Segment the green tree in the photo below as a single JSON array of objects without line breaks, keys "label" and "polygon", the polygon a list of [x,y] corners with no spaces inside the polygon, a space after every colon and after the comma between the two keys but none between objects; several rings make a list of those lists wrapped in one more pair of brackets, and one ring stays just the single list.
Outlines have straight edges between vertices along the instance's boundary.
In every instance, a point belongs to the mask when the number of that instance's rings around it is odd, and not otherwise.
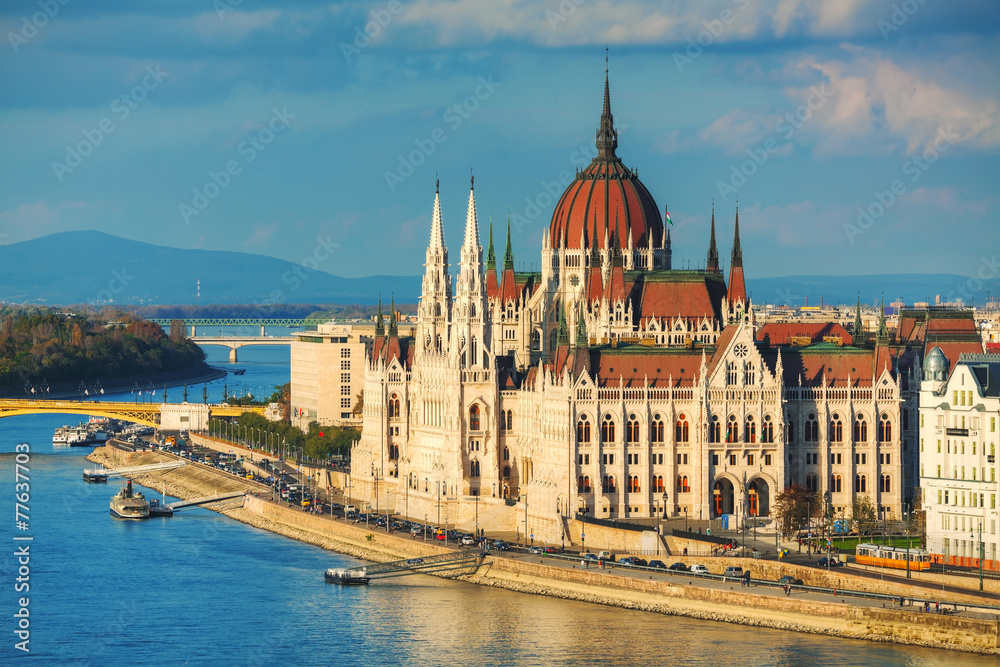
[{"label": "green tree", "polygon": [[872,500],[869,495],[856,495],[852,502],[852,515],[851,520],[853,529],[861,536],[866,535],[872,536],[877,528],[878,522],[876,509]]},{"label": "green tree", "polygon": [[813,516],[822,515],[822,508],[815,493],[802,486],[792,485],[776,496],[774,506],[774,514],[783,534],[788,535],[801,530],[809,524],[809,519]]}]

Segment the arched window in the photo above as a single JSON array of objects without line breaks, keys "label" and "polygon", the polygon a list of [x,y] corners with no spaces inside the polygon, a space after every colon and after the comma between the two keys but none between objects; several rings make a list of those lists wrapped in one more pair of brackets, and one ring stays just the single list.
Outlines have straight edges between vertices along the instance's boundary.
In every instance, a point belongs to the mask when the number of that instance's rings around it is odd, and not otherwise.
[{"label": "arched window", "polygon": [[804,442],[818,442],[818,422],[816,419],[815,414],[810,413],[807,418],[805,425]]},{"label": "arched window", "polygon": [[831,492],[838,493],[842,491],[842,477],[839,475],[832,475],[831,478],[831,483],[830,488]]},{"label": "arched window", "polygon": [[866,476],[861,474],[857,474],[855,478],[855,493],[863,493],[867,491]]},{"label": "arched window", "polygon": [[880,475],[879,491],[883,493],[891,493],[891,479],[889,474]]},{"label": "arched window", "polygon": [[615,440],[615,424],[611,416],[612,415],[606,415],[601,426],[601,439],[602,443],[613,443]]},{"label": "arched window", "polygon": [[435,348],[439,353],[442,349],[442,336],[439,334],[436,335],[435,344]]},{"label": "arched window", "polygon": [[664,483],[663,476],[659,475],[653,477],[653,492],[660,493],[664,492]]},{"label": "arched window", "polygon": [[634,414],[629,415],[626,427],[626,441],[630,444],[635,444],[639,442],[639,423],[636,416]]},{"label": "arched window", "polygon": [[811,492],[816,492],[818,489],[818,476],[815,474],[808,474],[806,477],[806,488]]},{"label": "arched window", "polygon": [[479,363],[477,353],[477,340],[474,336],[471,340],[469,363],[471,365]]},{"label": "arched window", "polygon": [[614,493],[616,489],[614,477],[610,475],[604,475],[602,478],[602,492],[607,493]]},{"label": "arched window", "polygon": [[500,410],[500,427],[502,431],[512,430],[513,428],[512,410]]},{"label": "arched window", "polygon": [[755,365],[752,363],[747,363],[745,368],[746,370],[746,384],[751,386],[756,384],[756,376]]},{"label": "arched window", "polygon": [[790,443],[794,442],[795,437],[795,433],[794,422],[790,417],[786,423],[786,443]]},{"label": "arched window", "polygon": [[739,438],[739,427],[735,415],[731,415],[728,417],[726,443],[732,443],[737,442]]},{"label": "arched window", "polygon": [[747,416],[745,426],[744,435],[746,443],[756,443],[756,424],[753,416]]},{"label": "arched window", "polygon": [[628,492],[640,492],[640,482],[638,476],[629,476],[628,483]]},{"label": "arched window", "polygon": [[503,460],[505,461],[509,461],[510,459],[510,452],[509,448],[505,445],[503,452]]},{"label": "arched window", "polygon": [[511,470],[509,466],[505,466],[503,469],[503,477],[505,478],[509,478],[511,473]]},{"label": "arched window", "polygon": [[892,441],[892,425],[888,413],[882,413],[879,422],[879,442],[885,443]]},{"label": "arched window", "polygon": [[476,478],[480,477],[480,462],[477,460],[473,460],[470,464],[470,476]]},{"label": "arched window", "polygon": [[709,425],[709,443],[719,443],[721,440],[721,424],[718,415],[713,415],[711,422]]},{"label": "arched window", "polygon": [[472,431],[477,431],[481,430],[481,425],[480,410],[478,405],[472,405],[469,410],[469,429]]},{"label": "arched window", "polygon": [[658,413],[653,415],[653,421],[651,427],[651,439],[654,444],[662,444],[664,441],[664,425],[660,415]]},{"label": "arched window", "polygon": [[761,443],[774,443],[774,426],[770,415],[765,415],[761,431]]},{"label": "arched window", "polygon": [[579,418],[577,426],[577,437],[578,443],[584,444],[586,443],[590,443],[591,439],[591,426],[588,416],[584,415]]},{"label": "arched window", "polygon": [[829,438],[831,442],[836,442],[838,443],[843,442],[843,424],[838,413],[834,413],[831,418],[830,427]]},{"label": "arched window", "polygon": [[688,477],[685,475],[679,475],[677,478],[677,492],[690,492],[690,489]]},{"label": "arched window", "polygon": [[678,419],[675,426],[675,441],[681,443],[685,443],[689,442],[689,423],[684,413],[678,414]]},{"label": "arched window", "polygon": [[580,476],[578,479],[578,492],[583,493],[591,493],[591,487],[590,480],[589,476]]},{"label": "arched window", "polygon": [[400,417],[400,401],[397,395],[393,394],[389,399],[388,408],[388,415],[390,419]]},{"label": "arched window", "polygon": [[854,442],[868,442],[867,423],[863,416],[859,414],[856,418],[854,424]]},{"label": "arched window", "polygon": [[727,386],[736,386],[738,383],[738,368],[736,362],[728,362],[727,367],[726,382]]}]

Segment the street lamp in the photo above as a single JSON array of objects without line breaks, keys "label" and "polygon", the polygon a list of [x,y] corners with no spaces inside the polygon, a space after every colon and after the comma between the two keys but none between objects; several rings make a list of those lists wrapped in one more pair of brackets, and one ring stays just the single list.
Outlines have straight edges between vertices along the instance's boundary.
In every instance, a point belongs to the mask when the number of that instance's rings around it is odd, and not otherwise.
[{"label": "street lamp", "polygon": [[910,528],[910,521],[911,511],[904,512],[904,518],[906,523],[907,539],[906,569],[906,577],[911,579],[910,564],[911,555]]},{"label": "street lamp", "polygon": [[657,543],[657,555],[659,555],[659,550],[660,542],[662,541],[663,531],[662,523],[663,519],[666,515],[667,511],[668,493],[663,491],[662,498],[662,512],[660,516],[660,521],[659,530],[660,538]]},{"label": "street lamp", "polygon": [[[979,537],[978,541],[979,579],[979,590],[983,591],[983,568],[984,546],[982,539],[982,523],[981,519],[978,523],[978,533]],[[974,535],[970,534],[970,543]]]},{"label": "street lamp", "polygon": [[524,492],[523,496],[525,501],[525,516],[524,521],[525,529],[524,542],[525,548],[527,547],[528,535],[528,494]]}]

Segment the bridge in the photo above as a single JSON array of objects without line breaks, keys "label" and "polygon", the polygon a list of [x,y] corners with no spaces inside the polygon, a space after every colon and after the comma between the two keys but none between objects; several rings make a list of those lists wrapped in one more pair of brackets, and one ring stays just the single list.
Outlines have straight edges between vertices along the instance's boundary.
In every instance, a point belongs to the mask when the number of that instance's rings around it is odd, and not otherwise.
[{"label": "bridge", "polygon": [[[250,327],[260,327],[260,336],[264,337],[266,333],[266,327],[271,326],[291,327],[298,328],[315,327],[331,320],[327,319],[315,319],[305,318],[301,319],[287,318],[196,318],[188,319],[179,318],[186,326],[191,326],[191,337],[195,338],[197,326],[204,326],[235,327],[239,326]],[[149,321],[168,328],[172,319],[151,319]]]},{"label": "bridge", "polygon": [[209,419],[213,417],[236,417],[247,412],[264,415],[264,408],[259,406],[237,406],[190,403],[144,403],[56,400],[0,399],[0,418],[20,415],[52,413],[72,414],[107,417],[154,427],[175,430],[185,429],[200,430],[207,428]]},{"label": "bridge", "polygon": [[189,339],[195,343],[201,345],[217,345],[231,348],[230,349],[229,361],[234,363],[238,361],[237,349],[247,345],[289,345],[294,339],[294,337],[279,337],[269,336],[255,337],[193,336]]},{"label": "bridge", "polygon": [[437,574],[448,571],[457,570],[466,570],[471,573],[482,561],[485,554],[477,550],[451,552],[437,555],[389,562],[385,563],[333,570],[327,570],[328,574],[335,573],[341,577],[356,579],[386,578],[416,574]]},{"label": "bridge", "polygon": [[238,491],[212,495],[186,500],[179,501],[165,505],[175,510],[187,507],[205,505],[238,498],[242,499],[246,492],[244,491]]},{"label": "bridge", "polygon": [[84,475],[85,479],[89,476],[93,477],[100,476],[107,479],[135,474],[141,474],[146,472],[170,470],[182,467],[189,463],[186,461],[172,461],[164,463],[119,468],[114,470],[102,468],[94,469],[84,469]]}]

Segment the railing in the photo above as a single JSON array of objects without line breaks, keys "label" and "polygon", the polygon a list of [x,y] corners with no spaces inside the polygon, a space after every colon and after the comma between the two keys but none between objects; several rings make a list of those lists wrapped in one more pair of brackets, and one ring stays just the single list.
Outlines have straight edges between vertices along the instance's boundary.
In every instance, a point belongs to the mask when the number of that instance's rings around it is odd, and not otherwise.
[{"label": "railing", "polygon": [[672,529],[671,535],[683,539],[687,539],[721,545],[735,546],[737,540],[730,538],[726,538],[699,533],[678,529]]},{"label": "railing", "polygon": [[606,527],[634,531],[655,531],[655,527],[612,519],[600,519],[576,513],[575,519],[583,523],[605,526]]}]

